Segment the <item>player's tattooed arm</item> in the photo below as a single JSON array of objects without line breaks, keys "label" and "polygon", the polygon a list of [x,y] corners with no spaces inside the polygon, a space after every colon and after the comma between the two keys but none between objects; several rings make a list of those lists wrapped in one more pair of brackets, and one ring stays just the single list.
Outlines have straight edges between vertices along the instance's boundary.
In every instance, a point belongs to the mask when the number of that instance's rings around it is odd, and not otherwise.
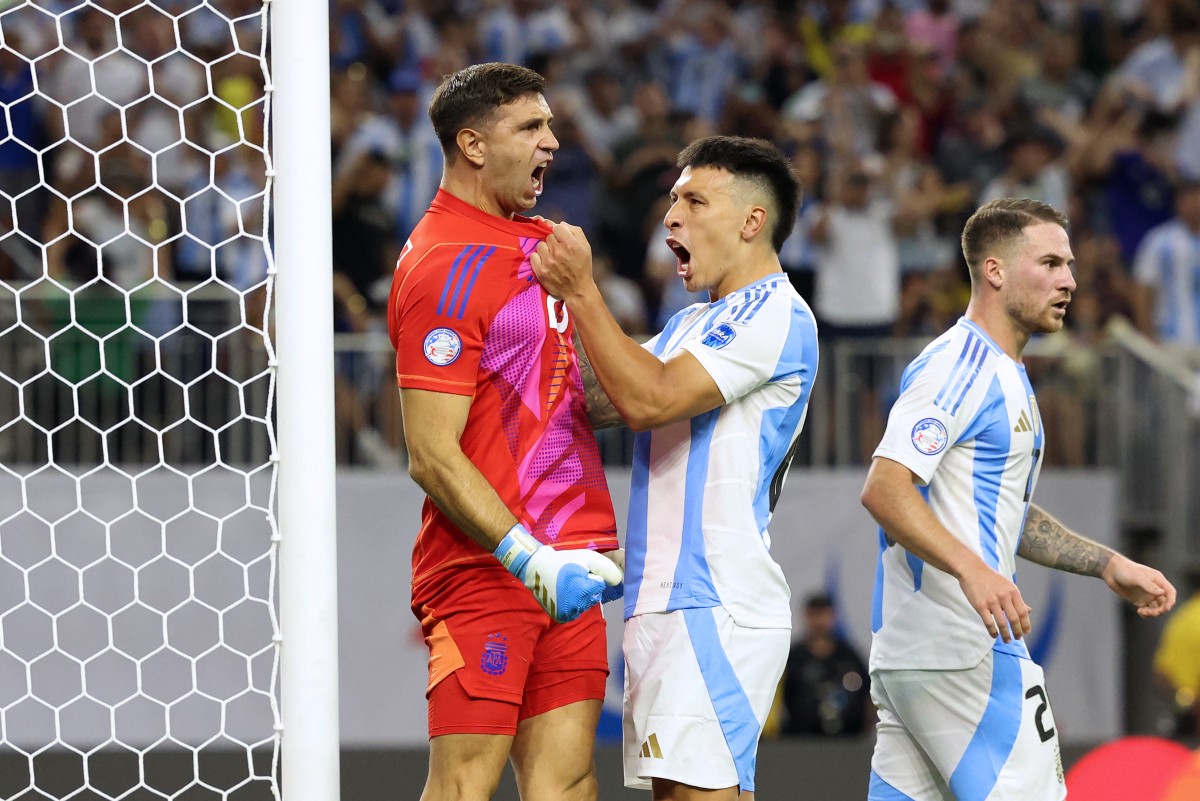
[{"label": "player's tattooed arm", "polygon": [[1018,555],[1033,562],[1052,568],[1087,576],[1100,577],[1115,554],[1113,550],[1079,535],[1068,529],[1052,516],[1036,505],[1031,504],[1018,546]]},{"label": "player's tattooed arm", "polygon": [[601,386],[577,334],[574,338],[574,343],[585,394],[585,399],[588,419],[595,430],[613,428],[625,425],[623,420]]}]

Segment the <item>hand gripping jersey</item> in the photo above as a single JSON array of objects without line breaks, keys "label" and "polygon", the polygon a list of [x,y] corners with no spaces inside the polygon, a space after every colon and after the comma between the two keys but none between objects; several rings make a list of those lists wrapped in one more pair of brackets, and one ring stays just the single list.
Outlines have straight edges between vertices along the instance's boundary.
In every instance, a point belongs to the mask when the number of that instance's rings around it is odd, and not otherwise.
[{"label": "hand gripping jersey", "polygon": [[790,592],[781,569],[770,555],[769,521],[782,487],[805,415],[818,360],[816,328],[811,311],[783,274],[773,274],[710,304],[696,304],[677,313],[645,347],[664,361],[682,349],[695,355],[721,390],[726,405],[696,417],[636,435],[626,540],[625,617],[681,609],[723,606],[739,626],[755,628],[791,628]]},{"label": "hand gripping jersey", "polygon": [[[587,418],[571,323],[564,304],[546,293],[533,276],[528,256],[549,233],[549,226],[520,216],[510,220],[485,213],[441,190],[403,248],[397,264],[388,309],[389,334],[397,353],[397,380],[399,387],[474,396],[460,445],[507,506],[538,540],[559,548],[617,548],[614,514],[596,442]],[[468,538],[427,498],[413,555],[414,605],[421,585],[439,570],[476,561],[495,561],[493,556]]]},{"label": "hand gripping jersey", "polygon": [[[1013,361],[976,324],[961,318],[955,326],[932,343],[904,370],[900,396],[891,410],[884,437],[874,454],[907,466],[922,481],[921,492],[942,525],[998,572],[1015,580],[1016,553],[1029,503],[1040,469],[1044,433],[1034,394],[1023,366]],[[880,553],[874,595],[870,669],[958,669],[976,666],[990,648],[1028,658],[1025,641],[992,639],[954,577],[927,564],[879,531]]]}]

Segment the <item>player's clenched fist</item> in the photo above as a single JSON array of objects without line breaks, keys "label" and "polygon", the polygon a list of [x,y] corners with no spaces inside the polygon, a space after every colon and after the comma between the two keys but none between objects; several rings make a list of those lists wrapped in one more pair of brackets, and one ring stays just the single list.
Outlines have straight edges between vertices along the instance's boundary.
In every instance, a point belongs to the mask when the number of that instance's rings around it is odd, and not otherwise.
[{"label": "player's clenched fist", "polygon": [[566,301],[581,290],[591,279],[591,247],[581,228],[561,222],[555,224],[550,235],[540,243],[530,257],[530,264],[539,281],[549,294]]},{"label": "player's clenched fist", "polygon": [[507,534],[493,553],[508,571],[524,583],[538,602],[556,622],[568,622],[577,618],[592,606],[600,602],[606,588],[621,585],[623,572],[614,561],[597,552],[585,549],[559,551],[540,543],[521,525],[517,523]]}]

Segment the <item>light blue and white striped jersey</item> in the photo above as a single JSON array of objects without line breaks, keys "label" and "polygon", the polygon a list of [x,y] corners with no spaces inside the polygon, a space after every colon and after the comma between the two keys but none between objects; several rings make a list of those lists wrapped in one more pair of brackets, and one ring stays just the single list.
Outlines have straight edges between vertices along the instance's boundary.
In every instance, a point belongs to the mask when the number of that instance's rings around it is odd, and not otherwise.
[{"label": "light blue and white striped jersey", "polygon": [[767,528],[805,418],[818,358],[816,327],[811,311],[783,273],[768,276],[713,303],[697,304],[679,311],[645,347],[664,361],[684,349],[694,355],[720,388],[726,404],[702,415],[636,435],[626,542],[625,617],[689,608],[724,607],[738,625],[756,628],[790,628],[790,591],[782,571],[770,555]]},{"label": "light blue and white striped jersey", "polygon": [[[980,327],[964,318],[930,345],[907,367],[882,440],[875,453],[908,467],[920,480],[918,487],[940,522],[996,571],[1015,580],[1016,550],[1040,467],[1044,435],[1035,397],[1023,366],[1006,355]],[[931,566],[889,539],[881,529],[872,623],[871,669],[957,669],[975,666],[991,648],[1029,658],[1023,639],[1007,643],[990,637],[978,613],[970,606],[956,578]]]}]

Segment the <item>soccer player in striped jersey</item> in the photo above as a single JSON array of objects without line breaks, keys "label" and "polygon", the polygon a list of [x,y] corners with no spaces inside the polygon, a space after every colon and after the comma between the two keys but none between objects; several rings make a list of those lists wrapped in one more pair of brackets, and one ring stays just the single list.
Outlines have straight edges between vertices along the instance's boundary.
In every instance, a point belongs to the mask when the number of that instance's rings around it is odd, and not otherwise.
[{"label": "soccer player in striped jersey", "polygon": [[593,371],[616,413],[637,431],[626,542],[624,755],[626,785],[652,789],[656,800],[752,798],[758,740],[786,661],[791,635],[790,591],[782,571],[771,555],[768,528],[805,416],[818,361],[817,334],[812,312],[781,270],[778,253],[795,220],[800,188],[785,157],[768,141],[722,136],[693,141],[677,158],[682,171],[670,194],[666,240],[677,256],[679,273],[689,291],[707,290],[710,301],[683,309],[644,347],[624,335],[606,308],[590,273],[590,249],[580,229],[560,223],[533,254],[532,265],[546,289],[566,301]]},{"label": "soccer player in striped jersey", "polygon": [[1016,556],[1053,568],[1099,578],[1147,618],[1167,613],[1175,601],[1175,590],[1162,574],[1074,533],[1031,501],[1042,460],[1045,433],[1021,355],[1031,335],[1059,331],[1076,285],[1066,219],[1054,208],[1033,199],[996,199],[977,210],[963,228],[962,250],[970,271],[973,293],[964,317],[908,365],[862,492],[862,502],[880,525],[880,556],[875,586],[870,663],[873,697],[880,711],[869,791],[869,801],[1056,801],[1066,796],[1058,741],[1041,668],[1032,661],[1022,638],[1031,630],[1030,611],[1014,582]]},{"label": "soccer player in striped jersey", "polygon": [[441,188],[398,258],[388,312],[412,476],[427,494],[413,555],[412,606],[429,648],[428,715],[431,766],[421,801],[491,798],[510,757],[522,798],[596,801],[593,747],[608,671],[605,623],[598,606],[607,585],[619,585],[622,571],[600,552],[617,549],[614,514],[582,387],[569,316],[532,276],[529,255],[550,231],[549,225],[521,214],[535,205],[557,146],[541,75],[519,66],[495,63],[470,66],[443,80],[428,109],[445,155]]}]

